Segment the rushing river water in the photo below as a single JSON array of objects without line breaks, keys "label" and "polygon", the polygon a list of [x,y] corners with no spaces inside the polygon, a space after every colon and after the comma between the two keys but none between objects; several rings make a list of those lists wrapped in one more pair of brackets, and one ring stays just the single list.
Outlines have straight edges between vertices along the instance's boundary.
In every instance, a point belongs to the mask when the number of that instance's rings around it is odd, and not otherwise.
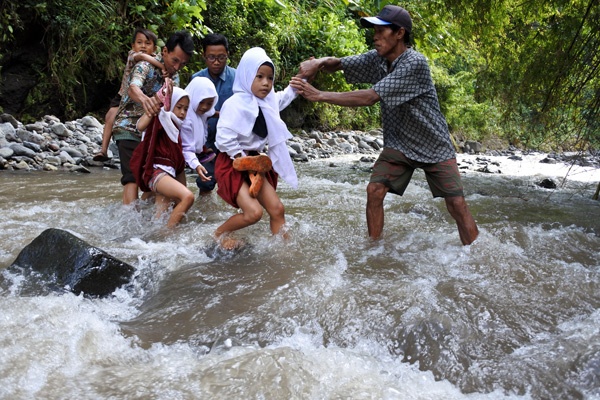
[{"label": "rushing river water", "polygon": [[[124,207],[120,203],[119,171],[94,169],[91,174],[0,172],[0,399],[560,399],[600,399],[600,203],[591,199],[595,185],[576,181],[554,191],[535,187],[532,178],[470,173],[464,175],[467,200],[482,232],[473,246],[461,247],[456,228],[441,200],[432,199],[422,173],[417,172],[404,197],[388,196],[385,204],[386,218],[383,238],[375,243],[366,238],[365,206],[369,164],[324,161],[297,165],[301,188],[295,191],[282,183],[279,192],[286,209],[290,240],[270,236],[267,218],[239,233],[248,244],[235,255],[214,251],[212,233],[234,210],[215,195],[197,200],[183,224],[169,233],[148,206]],[[22,249],[47,228],[62,228],[137,268],[134,281],[103,300],[32,287],[23,276],[6,271]]]}]

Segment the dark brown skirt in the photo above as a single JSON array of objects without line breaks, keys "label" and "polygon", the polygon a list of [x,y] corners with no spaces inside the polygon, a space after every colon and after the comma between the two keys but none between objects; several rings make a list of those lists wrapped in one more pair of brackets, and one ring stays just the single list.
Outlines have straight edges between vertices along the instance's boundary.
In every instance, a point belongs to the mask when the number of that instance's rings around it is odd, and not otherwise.
[{"label": "dark brown skirt", "polygon": [[[250,186],[250,181],[247,172],[242,172],[238,171],[233,168],[233,161],[226,152],[218,153],[215,163],[215,169],[214,173],[217,183],[217,194],[229,204],[238,209],[237,196],[242,185],[245,181]],[[277,187],[278,175],[274,170],[272,170],[265,174],[265,177],[274,189]]]}]

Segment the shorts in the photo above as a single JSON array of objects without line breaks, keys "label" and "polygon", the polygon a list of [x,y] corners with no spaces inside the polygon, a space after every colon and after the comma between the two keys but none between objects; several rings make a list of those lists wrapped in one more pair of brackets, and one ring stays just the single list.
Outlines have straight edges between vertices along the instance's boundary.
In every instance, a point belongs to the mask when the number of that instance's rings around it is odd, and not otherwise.
[{"label": "shorts", "polygon": [[135,183],[137,184],[134,176],[132,172],[129,164],[134,151],[140,142],[133,140],[120,140],[116,141],[119,152],[120,164],[121,174],[122,172],[121,183],[123,186],[129,183]]},{"label": "shorts", "polygon": [[429,187],[434,197],[449,197],[464,196],[464,192],[459,170],[455,158],[436,163],[424,163],[408,159],[402,152],[388,148],[384,148],[374,165],[372,174],[370,179],[370,183],[380,183],[385,185],[389,190],[389,192],[399,195],[403,195],[412,177],[414,170],[418,168],[422,169],[425,173]]},{"label": "shorts", "polygon": [[216,159],[207,162],[201,163],[203,167],[207,170],[207,176],[212,176],[211,180],[207,181],[203,181],[200,177],[196,178],[196,184],[200,192],[205,193],[211,192],[214,188],[216,184],[215,171],[215,163]]},{"label": "shorts", "polygon": [[150,188],[152,192],[157,192],[157,185],[160,180],[165,176],[169,175],[168,173],[163,170],[159,168],[155,168],[151,177],[148,183],[148,187]]},{"label": "shorts", "polygon": [[119,107],[122,97],[121,95],[117,94],[111,100],[109,106],[110,104],[110,108],[117,107]]}]

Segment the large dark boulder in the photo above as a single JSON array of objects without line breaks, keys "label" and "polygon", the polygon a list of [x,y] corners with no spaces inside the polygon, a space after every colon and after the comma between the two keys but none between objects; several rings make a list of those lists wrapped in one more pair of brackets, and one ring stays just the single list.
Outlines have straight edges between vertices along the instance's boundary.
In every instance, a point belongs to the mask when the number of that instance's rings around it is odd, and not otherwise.
[{"label": "large dark boulder", "polygon": [[83,293],[87,296],[100,297],[108,295],[121,286],[130,281],[135,270],[132,266],[117,259],[100,249],[92,246],[68,232],[63,230],[51,228],[44,231],[22,250],[10,268],[20,268],[27,270],[35,271],[40,278],[48,280],[50,284],[66,288],[77,294]]}]

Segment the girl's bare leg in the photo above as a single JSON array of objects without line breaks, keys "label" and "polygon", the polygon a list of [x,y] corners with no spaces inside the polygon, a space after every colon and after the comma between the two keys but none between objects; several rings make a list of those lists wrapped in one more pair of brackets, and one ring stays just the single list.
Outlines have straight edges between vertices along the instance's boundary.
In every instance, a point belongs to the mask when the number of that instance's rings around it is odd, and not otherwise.
[{"label": "girl's bare leg", "polygon": [[269,182],[265,179],[262,187],[257,197],[259,201],[265,208],[270,217],[270,229],[273,234],[278,234],[285,223],[285,209],[275,190]]},{"label": "girl's bare leg", "polygon": [[112,128],[118,111],[118,107],[110,107],[105,116],[105,122],[103,130],[102,141],[101,153],[106,156],[108,155],[108,149],[112,135]]},{"label": "girl's bare leg", "polygon": [[154,193],[155,210],[155,214],[156,218],[158,218],[167,210],[171,203],[171,199],[163,195],[158,193]]},{"label": "girl's bare leg", "polygon": [[[168,175],[166,175],[158,181],[156,188],[157,194],[159,194],[170,199],[174,200],[176,204],[166,225],[170,228],[175,226],[182,220],[186,212],[192,207],[194,200],[194,196],[192,192],[178,180]],[[156,202],[158,208],[160,203],[162,203],[157,196]]]},{"label": "girl's bare leg", "polygon": [[[243,183],[237,197],[237,202],[242,211],[232,216],[215,231],[215,237],[221,241],[223,235],[249,226],[261,220],[263,214],[263,210],[262,206],[257,199],[251,197],[249,193],[249,187],[247,183]],[[234,248],[237,244],[237,242],[229,241],[226,243],[222,243],[222,246],[229,249]]]}]

